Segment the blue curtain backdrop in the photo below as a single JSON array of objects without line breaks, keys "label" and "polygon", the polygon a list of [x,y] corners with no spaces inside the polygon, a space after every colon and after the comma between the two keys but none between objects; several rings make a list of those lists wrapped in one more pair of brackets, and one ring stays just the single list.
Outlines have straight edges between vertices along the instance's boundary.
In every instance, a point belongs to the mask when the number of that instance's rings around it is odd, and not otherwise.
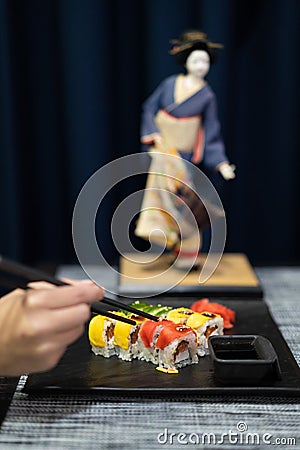
[{"label": "blue curtain backdrop", "polygon": [[[139,122],[142,102],[163,78],[179,70],[169,53],[169,40],[188,28],[197,28],[205,31],[211,39],[224,45],[217,62],[211,69],[208,79],[217,96],[223,135],[230,160],[237,165],[237,179],[224,185],[223,198],[228,220],[228,237],[226,251],[244,251],[253,263],[298,263],[300,259],[299,217],[300,195],[299,89],[300,21],[300,2],[295,0],[63,0],[0,0],[0,193],[1,209],[0,232],[0,253],[30,263],[49,261],[60,263],[76,262],[71,235],[71,221],[74,204],[82,186],[95,170],[115,158],[140,151],[139,136]],[[110,219],[120,192],[107,198],[98,239],[107,255],[116,256],[109,234]]]}]

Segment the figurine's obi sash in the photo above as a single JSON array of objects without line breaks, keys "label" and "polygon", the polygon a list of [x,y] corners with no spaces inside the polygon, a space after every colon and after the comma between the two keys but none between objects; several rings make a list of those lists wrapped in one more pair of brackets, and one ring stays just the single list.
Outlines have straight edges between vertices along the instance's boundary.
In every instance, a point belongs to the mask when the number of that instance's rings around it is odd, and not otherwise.
[{"label": "figurine's obi sash", "polygon": [[201,116],[199,115],[178,118],[173,116],[164,110],[159,110],[155,117],[155,122],[163,139],[169,147],[173,147],[184,152],[194,152],[195,148],[199,145],[199,132],[202,128],[202,123]]}]

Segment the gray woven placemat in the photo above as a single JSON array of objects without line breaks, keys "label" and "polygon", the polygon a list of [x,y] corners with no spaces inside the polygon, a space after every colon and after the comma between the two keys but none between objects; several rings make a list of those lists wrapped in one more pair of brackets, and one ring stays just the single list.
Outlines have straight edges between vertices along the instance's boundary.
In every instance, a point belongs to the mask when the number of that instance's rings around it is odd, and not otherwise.
[{"label": "gray woven placemat", "polygon": [[271,312],[279,328],[290,348],[299,366],[300,366],[300,285],[300,268],[262,268],[256,269],[256,273],[262,284],[265,294],[265,301],[268,305]]},{"label": "gray woven placemat", "polygon": [[[194,447],[206,449],[213,448],[231,449],[236,448],[273,448],[300,448],[300,405],[297,399],[266,397],[203,397],[197,401],[169,399],[131,399],[119,397],[109,398],[98,395],[74,395],[28,396],[19,391],[25,378],[23,377],[15,394],[0,433],[0,449],[43,449],[147,449]],[[300,289],[300,269],[283,268],[279,269],[262,268],[256,271],[265,290],[266,301],[269,305],[275,319],[295,356],[300,365],[300,331],[298,327],[300,312],[298,296]]]}]

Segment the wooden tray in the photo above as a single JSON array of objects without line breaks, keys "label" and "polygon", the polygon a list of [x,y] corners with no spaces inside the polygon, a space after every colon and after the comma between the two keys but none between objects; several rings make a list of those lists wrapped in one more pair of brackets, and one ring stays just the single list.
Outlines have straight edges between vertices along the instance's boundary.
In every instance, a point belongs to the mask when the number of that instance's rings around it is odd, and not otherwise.
[{"label": "wooden tray", "polygon": [[[199,271],[196,270],[189,273],[178,283],[182,276],[182,272],[174,268],[170,269],[168,273],[159,277],[159,275],[170,267],[173,258],[170,254],[163,255],[153,262],[148,262],[150,257],[143,254],[139,255],[128,253],[120,258],[120,272],[119,293],[123,295],[159,295],[161,291],[169,286],[175,285],[167,291],[168,295],[194,295],[214,297],[244,297],[263,298],[263,291],[259,281],[246,255],[239,253],[230,253],[224,254],[217,269],[209,279],[203,284],[199,284]],[[149,280],[151,276],[155,277],[155,284],[150,284]],[[200,264],[205,261],[206,255],[200,256]],[[156,258],[151,256],[152,260]]]}]

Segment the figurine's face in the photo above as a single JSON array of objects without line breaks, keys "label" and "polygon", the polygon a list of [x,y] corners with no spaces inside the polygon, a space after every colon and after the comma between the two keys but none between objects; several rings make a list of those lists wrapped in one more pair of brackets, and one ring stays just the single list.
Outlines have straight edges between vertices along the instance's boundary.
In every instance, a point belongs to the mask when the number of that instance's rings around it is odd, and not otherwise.
[{"label": "figurine's face", "polygon": [[186,68],[188,73],[197,76],[197,77],[204,78],[207,74],[210,68],[210,61],[209,56],[206,51],[202,50],[193,50],[195,51],[191,52],[186,61]]}]

